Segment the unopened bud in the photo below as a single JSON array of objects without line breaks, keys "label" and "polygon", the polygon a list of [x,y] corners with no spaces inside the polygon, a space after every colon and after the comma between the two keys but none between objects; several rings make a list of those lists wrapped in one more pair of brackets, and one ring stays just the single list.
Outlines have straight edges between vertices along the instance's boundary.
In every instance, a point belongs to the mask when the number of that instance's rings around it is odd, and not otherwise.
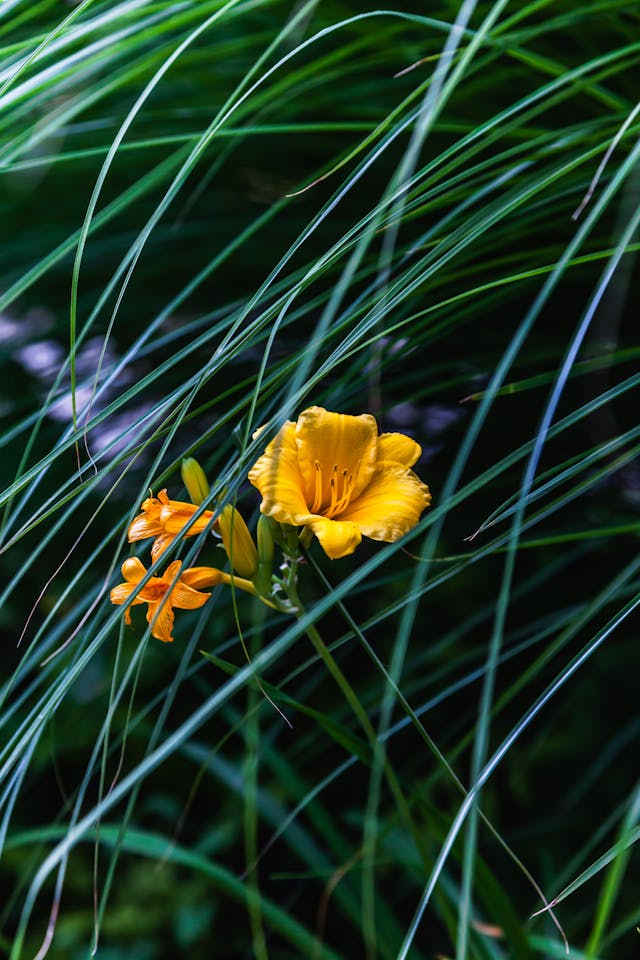
[{"label": "unopened bud", "polygon": [[288,557],[297,558],[300,554],[300,538],[297,528],[289,524],[279,524],[279,535],[283,550]]},{"label": "unopened bud", "polygon": [[258,553],[254,542],[242,516],[232,504],[227,504],[221,512],[218,518],[218,527],[223,540],[223,543],[233,569],[239,576],[248,580],[252,580],[258,571]]},{"label": "unopened bud", "polygon": [[272,587],[272,575],[275,540],[275,533],[277,529],[277,524],[271,517],[261,514],[257,523],[258,571],[254,579],[258,592],[265,595],[269,595]]},{"label": "unopened bud", "polygon": [[181,469],[181,476],[193,504],[199,505],[204,502],[209,494],[210,488],[204,471],[198,462],[193,458],[186,458],[182,460]]}]

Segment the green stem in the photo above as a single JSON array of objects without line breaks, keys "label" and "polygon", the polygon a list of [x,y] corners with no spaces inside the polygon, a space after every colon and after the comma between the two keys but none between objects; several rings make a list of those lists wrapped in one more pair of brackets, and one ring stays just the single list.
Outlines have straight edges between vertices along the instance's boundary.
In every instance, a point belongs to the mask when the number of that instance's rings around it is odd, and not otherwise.
[{"label": "green stem", "polygon": [[[406,823],[412,834],[417,847],[422,850],[423,840],[413,822],[410,809],[394,771],[388,761],[384,745],[379,741],[374,727],[353,688],[335,660],[315,625],[311,623],[306,625],[305,630],[316,652],[339,688],[360,724],[370,744],[373,756],[383,769],[399,813]],[[363,929],[368,957],[376,957],[375,898],[375,889],[372,885],[371,889],[363,889],[363,903],[365,907],[363,919]],[[284,585],[288,598],[294,608],[297,619],[301,620],[306,614],[297,592],[297,564],[292,564],[292,575],[286,578]],[[368,859],[375,855],[375,846],[371,850],[363,849],[364,877],[371,876],[373,872],[373,864],[369,864],[369,874],[366,868]],[[367,832],[365,823],[365,837]]]},{"label": "green stem", "polygon": [[[245,854],[247,866],[246,898],[251,930],[254,956],[257,960],[268,960],[268,955],[262,916],[262,901],[258,873],[258,774],[259,752],[259,711],[255,709],[257,701],[257,691],[253,684],[248,684],[248,700],[245,729],[245,756],[243,768],[244,780],[244,832]],[[251,654],[257,653],[258,632],[253,640]],[[256,611],[256,616],[261,617],[264,607]]]}]

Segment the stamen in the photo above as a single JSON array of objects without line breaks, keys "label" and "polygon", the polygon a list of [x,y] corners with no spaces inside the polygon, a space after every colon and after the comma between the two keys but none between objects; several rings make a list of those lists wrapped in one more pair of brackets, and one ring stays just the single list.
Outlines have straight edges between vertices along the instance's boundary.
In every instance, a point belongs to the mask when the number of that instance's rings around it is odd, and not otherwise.
[{"label": "stamen", "polygon": [[340,496],[338,495],[337,466],[334,469],[334,476],[331,480],[331,503],[326,515],[330,519],[344,510],[347,506],[350,500],[353,486],[353,476],[347,469],[343,469],[341,473],[342,479],[342,491]]},{"label": "stamen", "polygon": [[330,480],[330,502],[327,515],[330,519],[334,515],[338,498],[337,497],[337,465],[334,465],[333,470],[333,474]]},{"label": "stamen", "polygon": [[315,473],[315,481],[314,498],[313,503],[310,509],[310,513],[318,513],[322,504],[322,497],[323,493],[322,488],[322,471],[320,462],[317,460],[314,461]]}]

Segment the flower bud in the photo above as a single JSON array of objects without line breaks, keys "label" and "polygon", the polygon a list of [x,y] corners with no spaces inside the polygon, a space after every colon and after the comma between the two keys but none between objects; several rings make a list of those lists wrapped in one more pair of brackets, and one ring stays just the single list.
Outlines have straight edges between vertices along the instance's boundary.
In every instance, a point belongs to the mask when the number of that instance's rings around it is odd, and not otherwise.
[{"label": "flower bud", "polygon": [[280,523],[278,532],[283,551],[288,556],[294,558],[300,556],[300,538],[297,528],[288,524]]},{"label": "flower bud", "polygon": [[198,462],[193,458],[186,458],[182,460],[181,469],[181,475],[192,502],[197,505],[202,504],[209,494],[210,488],[204,471]]},{"label": "flower bud", "polygon": [[266,595],[270,595],[272,584],[272,573],[275,542],[276,523],[271,517],[261,514],[257,523],[258,569],[254,581],[259,593]]},{"label": "flower bud", "polygon": [[258,571],[258,555],[256,547],[242,515],[232,504],[227,504],[221,512],[218,518],[218,527],[223,540],[223,543],[233,569],[239,576],[251,581]]}]

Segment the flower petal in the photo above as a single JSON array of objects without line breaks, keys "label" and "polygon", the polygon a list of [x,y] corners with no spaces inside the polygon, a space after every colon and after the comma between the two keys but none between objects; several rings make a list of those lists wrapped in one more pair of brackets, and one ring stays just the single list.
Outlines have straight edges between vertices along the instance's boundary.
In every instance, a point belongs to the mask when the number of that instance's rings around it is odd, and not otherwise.
[{"label": "flower petal", "polygon": [[176,534],[168,534],[164,533],[156,537],[152,545],[151,552],[152,561],[155,562],[158,558],[169,546],[176,538]]},{"label": "flower petal", "polygon": [[378,452],[377,457],[378,461],[382,461],[386,460],[395,462],[407,467],[411,467],[416,463],[422,452],[422,448],[416,441],[405,435],[398,433],[385,433],[378,436]]},{"label": "flower petal", "polygon": [[132,542],[154,536],[162,532],[162,525],[159,519],[159,509],[155,515],[149,512],[145,512],[135,517],[128,529],[128,541]]},{"label": "flower petal", "polygon": [[174,615],[170,599],[168,597],[157,603],[149,603],[146,617],[151,627],[151,635],[164,642],[172,642],[174,638],[172,636],[174,621]]},{"label": "flower petal", "polygon": [[371,482],[358,499],[347,507],[341,515],[341,520],[350,520],[357,525],[362,534],[376,540],[391,542],[398,539],[416,525],[423,510],[429,505],[431,498],[428,488],[413,472],[395,463],[386,461],[377,464]]},{"label": "flower petal", "polygon": [[224,582],[225,575],[220,569],[204,566],[189,568],[183,571],[181,578],[182,582],[188,586],[197,589],[204,587],[213,587]]},{"label": "flower petal", "polygon": [[[204,605],[210,595],[209,593],[201,593],[183,581],[184,574],[181,574],[182,562],[178,560],[171,563],[167,568],[162,578],[162,582],[166,584],[169,592],[167,601],[171,606],[183,609],[193,609]],[[197,579],[192,573],[190,579]],[[190,568],[192,572],[199,568]]]},{"label": "flower petal", "polygon": [[315,517],[307,524],[317,537],[326,554],[333,560],[353,553],[361,541],[361,533],[356,524],[352,522],[336,521],[330,520],[323,517]]},{"label": "flower petal", "polygon": [[146,575],[148,572],[138,557],[131,557],[123,562],[121,569],[122,574],[125,580],[131,584],[138,584]]},{"label": "flower petal", "polygon": [[195,609],[203,606],[212,594],[201,592],[185,584],[180,580],[171,592],[170,597],[172,606],[179,609]]},{"label": "flower petal", "polygon": [[182,564],[182,560],[173,560],[166,569],[161,579],[169,588],[175,582],[180,575]]},{"label": "flower petal", "polygon": [[139,604],[144,602],[137,597],[132,600],[130,600],[131,593],[135,590],[135,585],[130,583],[124,583],[118,585],[111,590],[110,595],[110,601],[114,604],[119,605],[127,603],[134,604]]},{"label": "flower petal", "polygon": [[[298,449],[298,460],[300,472],[303,478],[305,499],[313,513],[323,513],[329,508],[331,501],[330,481],[335,466],[340,474],[345,471],[352,476],[351,497],[355,499],[368,483],[376,460],[377,442],[377,424],[374,417],[368,414],[353,416],[328,412],[324,408],[315,406],[301,412],[297,422],[295,432]],[[316,495],[316,483],[321,483],[322,492],[321,501]],[[320,465],[321,475],[319,479],[316,463]]]},{"label": "flower petal", "polygon": [[135,517],[130,526],[128,532],[128,540],[131,542],[159,534],[162,530],[162,525],[160,519],[160,512],[162,505],[167,499],[167,495],[166,490],[162,490],[156,499],[150,490],[150,496],[144,500],[141,507],[142,513]]},{"label": "flower petal", "polygon": [[301,526],[309,515],[309,509],[303,495],[303,482],[298,465],[297,447],[295,441],[295,423],[287,422],[251,469],[248,476],[251,483],[257,487],[262,497],[261,512],[274,517],[278,521]]},{"label": "flower petal", "polygon": [[182,532],[184,527],[190,523],[189,529],[185,532],[185,536],[191,536],[203,532],[211,523],[213,516],[213,511],[204,511],[191,523],[193,517],[199,507],[193,504],[177,501],[169,501],[168,505],[161,507],[160,518],[164,532],[174,534]]}]

